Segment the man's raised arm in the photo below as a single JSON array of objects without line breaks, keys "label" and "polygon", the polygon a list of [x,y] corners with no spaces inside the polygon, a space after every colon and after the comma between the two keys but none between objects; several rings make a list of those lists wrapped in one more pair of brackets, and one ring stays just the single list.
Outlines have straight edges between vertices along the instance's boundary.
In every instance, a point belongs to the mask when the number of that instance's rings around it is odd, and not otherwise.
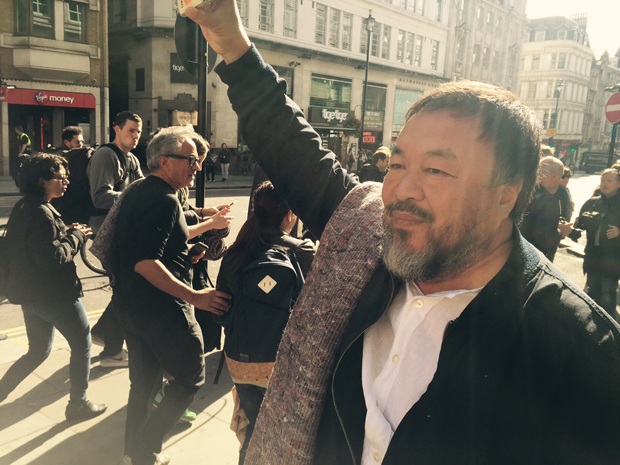
[{"label": "man's raised arm", "polygon": [[216,69],[223,82],[229,86],[228,95],[235,111],[238,115],[244,138],[257,161],[291,209],[301,218],[306,226],[318,237],[322,232],[331,215],[349,190],[358,184],[357,179],[346,174],[337,162],[333,153],[322,148],[321,139],[308,123],[299,107],[286,96],[286,82],[277,78],[274,70],[264,63],[260,55],[250,42],[242,26],[234,0],[214,0],[212,4],[202,9],[187,8],[186,12],[188,17],[199,23],[211,47],[223,57],[224,61]]}]

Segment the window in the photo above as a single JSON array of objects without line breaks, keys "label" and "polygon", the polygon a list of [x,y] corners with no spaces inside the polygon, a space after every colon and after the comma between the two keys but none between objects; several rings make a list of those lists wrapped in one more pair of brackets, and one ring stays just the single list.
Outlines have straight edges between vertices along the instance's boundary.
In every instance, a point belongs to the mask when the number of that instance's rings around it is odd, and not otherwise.
[{"label": "window", "polygon": [[558,31],[557,38],[559,40],[566,40],[567,31],[565,30],[560,30],[562,31]]},{"label": "window", "polygon": [[460,0],[459,5],[458,16],[459,14],[458,19],[459,23],[463,22],[465,20],[466,14],[468,7],[468,0]]},{"label": "window", "polygon": [[483,49],[482,62],[482,67],[484,68],[488,68],[490,63],[490,50],[488,47],[484,47]]},{"label": "window", "polygon": [[[242,22],[245,27],[248,27],[249,16],[248,13],[248,0],[236,0],[237,5]],[[126,0],[117,0],[121,3],[126,5]]]},{"label": "window", "polygon": [[406,32],[402,30],[398,30],[397,42],[396,59],[399,63],[404,61],[404,56],[405,42]]},{"label": "window", "polygon": [[315,35],[315,43],[317,43],[325,45],[326,41],[327,13],[327,6],[317,3],[316,6],[316,12]]},{"label": "window", "polygon": [[547,87],[546,98],[553,98],[554,88],[554,82],[552,81],[548,81],[547,83]]},{"label": "window", "polygon": [[529,86],[528,93],[528,99],[536,99],[537,93],[538,82],[531,82]]},{"label": "window", "polygon": [[375,21],[371,35],[371,55],[375,57],[379,57],[379,42],[381,30],[381,24]]},{"label": "window", "polygon": [[472,62],[475,64],[480,64],[481,60],[481,47],[479,44],[475,44],[473,53]]},{"label": "window", "polygon": [[418,14],[422,15],[424,14],[425,6],[425,0],[415,0],[415,12]]},{"label": "window", "polygon": [[503,35],[503,17],[498,14],[496,17],[496,25],[495,30],[497,35]]},{"label": "window", "polygon": [[406,47],[405,52],[405,62],[412,65],[413,63],[414,49],[414,45],[415,35],[410,33],[407,33]]},{"label": "window", "polygon": [[436,21],[441,22],[442,16],[442,0],[436,0]]},{"label": "window", "polygon": [[269,32],[273,33],[274,13],[274,0],[259,0],[259,29],[263,31]]},{"label": "window", "polygon": [[289,37],[296,38],[297,12],[297,0],[284,0],[283,28],[283,36]]},{"label": "window", "polygon": [[389,59],[390,48],[391,30],[391,26],[383,25],[382,35],[381,52],[381,58],[385,59]]},{"label": "window", "polygon": [[500,64],[501,58],[500,60],[501,54],[497,51],[493,51],[492,56],[491,69],[495,71],[500,71]]},{"label": "window", "polygon": [[422,92],[413,90],[403,89],[399,89],[397,88],[395,92],[392,131],[397,134],[402,129],[408,109],[422,96]]},{"label": "window", "polygon": [[345,50],[351,50],[351,40],[353,20],[353,15],[349,13],[344,12],[343,15],[342,39],[341,43],[342,47],[341,48]]},{"label": "window", "polygon": [[329,17],[330,17],[329,26],[329,44],[330,46],[338,48],[340,44],[340,21],[341,11],[331,7]]},{"label": "window", "polygon": [[566,65],[566,53],[562,52],[563,53],[559,53],[557,65],[557,69],[565,69]]},{"label": "window", "polygon": [[311,81],[310,106],[344,109],[349,110],[351,103],[351,82],[325,76],[313,75]]},{"label": "window", "polygon": [[138,91],[144,91],[145,89],[145,68],[137,68],[135,71],[135,90]]},{"label": "window", "polygon": [[422,44],[422,37],[418,35],[417,35],[415,39],[415,45],[414,62],[414,66],[420,67],[421,66]]},{"label": "window", "polygon": [[493,12],[488,12],[487,14],[486,25],[486,32],[492,34],[493,32],[494,21]]},{"label": "window", "polygon": [[15,31],[16,35],[27,35],[50,38],[54,38],[54,5],[53,0],[15,0]]},{"label": "window", "polygon": [[477,28],[478,30],[482,30],[483,28],[483,23],[484,11],[482,7],[478,7],[476,17]]},{"label": "window", "polygon": [[86,17],[85,4],[73,2],[64,2],[64,40],[72,42],[86,42]]},{"label": "window", "polygon": [[465,41],[465,37],[462,37],[457,40],[456,47],[456,57],[459,61],[464,59]]},{"label": "window", "polygon": [[385,111],[386,102],[387,88],[383,86],[368,84],[367,90],[366,101],[366,110],[379,111]]},{"label": "window", "polygon": [[544,41],[546,36],[546,31],[542,30],[543,31],[536,31],[535,36],[535,40],[536,42],[540,41]]},{"label": "window", "polygon": [[535,55],[532,59],[532,70],[539,70],[540,68],[541,56],[539,55]]},{"label": "window", "polygon": [[431,52],[431,69],[436,70],[437,70],[439,53],[439,41],[433,40],[431,42],[432,49]]}]

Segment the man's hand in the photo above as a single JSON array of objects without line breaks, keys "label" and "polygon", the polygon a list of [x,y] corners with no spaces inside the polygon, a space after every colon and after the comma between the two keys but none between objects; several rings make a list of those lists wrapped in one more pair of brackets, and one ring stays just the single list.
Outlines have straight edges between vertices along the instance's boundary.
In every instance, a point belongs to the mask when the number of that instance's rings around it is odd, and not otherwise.
[{"label": "man's hand", "polygon": [[232,297],[228,294],[214,289],[203,289],[196,292],[190,303],[194,305],[198,309],[208,311],[216,315],[222,315],[231,308],[229,301]]},{"label": "man's hand", "polygon": [[563,221],[561,221],[558,226],[558,228],[561,234],[561,237],[564,238],[570,234],[572,232],[573,228],[573,223],[567,223]]},{"label": "man's hand", "polygon": [[86,237],[90,237],[93,233],[91,228],[84,224],[74,223],[73,222],[68,229],[70,230],[74,229],[75,230],[81,231]]},{"label": "man's hand", "polygon": [[190,259],[192,264],[194,265],[196,264],[205,256],[206,252],[207,251],[204,251],[199,254],[191,255],[190,254]]},{"label": "man's hand", "polygon": [[214,229],[224,229],[229,227],[234,216],[225,214],[228,212],[225,210],[221,210],[216,213],[209,218],[211,222],[210,226]]},{"label": "man's hand", "polygon": [[618,227],[610,225],[606,232],[607,239],[612,239],[617,237],[620,236],[620,230]]},{"label": "man's hand", "polygon": [[242,25],[237,9],[235,0],[212,0],[211,4],[200,8],[188,7],[186,11],[187,17],[199,24],[206,39],[216,53],[220,54],[226,63],[229,64],[235,61],[247,52],[250,47],[250,41]]}]

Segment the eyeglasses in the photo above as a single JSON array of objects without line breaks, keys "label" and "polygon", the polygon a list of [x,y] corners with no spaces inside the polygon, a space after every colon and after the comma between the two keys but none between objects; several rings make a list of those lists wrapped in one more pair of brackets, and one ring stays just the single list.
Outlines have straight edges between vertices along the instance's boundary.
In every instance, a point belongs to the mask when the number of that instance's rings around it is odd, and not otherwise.
[{"label": "eyeglasses", "polygon": [[190,167],[192,167],[196,165],[200,167],[202,165],[202,161],[197,157],[193,156],[170,155],[169,155],[164,155],[169,158],[179,159],[183,159],[188,161]]},{"label": "eyeglasses", "polygon": [[52,176],[52,179],[60,180],[64,182],[67,181],[68,181],[68,175],[64,175],[56,174]]}]

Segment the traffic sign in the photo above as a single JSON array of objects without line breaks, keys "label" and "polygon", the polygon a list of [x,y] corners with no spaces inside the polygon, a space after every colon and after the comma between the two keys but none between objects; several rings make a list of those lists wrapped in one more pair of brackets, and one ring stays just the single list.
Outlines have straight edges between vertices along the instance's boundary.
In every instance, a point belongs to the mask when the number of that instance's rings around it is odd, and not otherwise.
[{"label": "traffic sign", "polygon": [[605,109],[605,115],[607,120],[612,124],[618,123],[620,120],[620,93],[614,93],[607,102]]}]

